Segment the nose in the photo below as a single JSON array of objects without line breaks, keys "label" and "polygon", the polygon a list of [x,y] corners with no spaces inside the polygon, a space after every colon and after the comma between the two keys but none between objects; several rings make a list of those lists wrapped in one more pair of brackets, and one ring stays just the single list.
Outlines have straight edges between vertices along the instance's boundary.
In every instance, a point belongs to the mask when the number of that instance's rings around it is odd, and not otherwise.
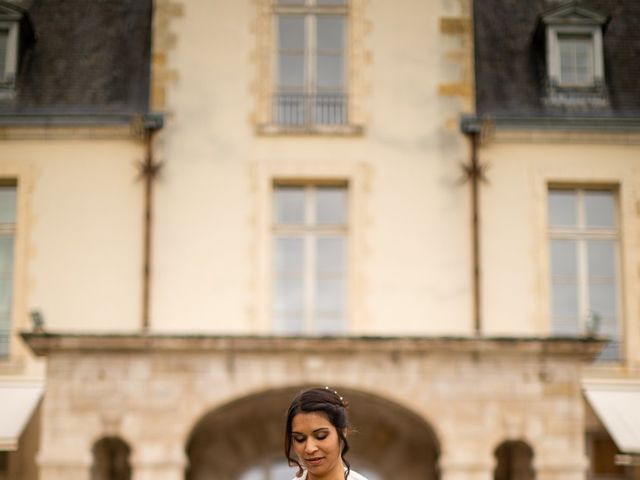
[{"label": "nose", "polygon": [[308,454],[314,453],[317,449],[316,443],[313,438],[308,438],[306,442],[305,443],[305,453]]}]

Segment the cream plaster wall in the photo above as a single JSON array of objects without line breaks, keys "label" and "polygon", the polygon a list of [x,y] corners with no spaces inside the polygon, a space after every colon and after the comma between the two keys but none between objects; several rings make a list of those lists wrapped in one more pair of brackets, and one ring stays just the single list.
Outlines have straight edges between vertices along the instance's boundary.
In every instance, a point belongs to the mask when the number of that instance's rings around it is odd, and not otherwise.
[{"label": "cream plaster wall", "polygon": [[481,186],[483,289],[484,332],[490,335],[546,335],[550,332],[549,315],[547,214],[547,187],[554,183],[593,186],[601,185],[618,187],[621,237],[620,289],[623,293],[621,311],[627,341],[626,352],[631,364],[640,362],[640,326],[637,321],[639,313],[638,282],[640,239],[639,207],[640,203],[640,169],[636,161],[640,155],[640,146],[608,143],[507,143],[495,142],[483,147],[480,152],[481,162],[489,166],[487,173],[488,183]]},{"label": "cream plaster wall", "polygon": [[[142,184],[137,179],[137,163],[145,158],[142,142],[135,140],[67,140],[55,139],[4,141],[0,150],[0,177],[18,179],[18,200],[13,319],[13,332],[32,329],[28,313],[36,308],[42,312],[48,330],[99,331],[133,331],[139,328],[141,295],[143,194]],[[14,335],[11,361],[23,365],[25,352],[22,342]]]},{"label": "cream plaster wall", "polygon": [[176,15],[157,28],[172,34],[175,41],[162,53],[166,68],[177,75],[165,88],[167,124],[156,144],[159,159],[166,163],[157,187],[152,328],[158,331],[197,331],[235,333],[269,332],[270,264],[269,250],[270,184],[283,175],[294,179],[336,178],[349,180],[352,200],[349,329],[352,333],[435,334],[463,334],[471,332],[470,295],[468,186],[462,184],[460,164],[468,155],[464,139],[457,131],[457,117],[467,100],[439,93],[441,84],[459,81],[460,69],[445,53],[462,47],[458,37],[440,32],[440,17],[465,14],[462,2],[451,0],[441,2],[357,0],[358,12],[363,28],[350,82],[359,107],[358,125],[364,133],[348,135],[272,135],[259,130],[256,112],[263,104],[255,77],[263,66],[255,54],[262,48],[259,27],[263,0],[231,2],[192,0],[177,3]]}]

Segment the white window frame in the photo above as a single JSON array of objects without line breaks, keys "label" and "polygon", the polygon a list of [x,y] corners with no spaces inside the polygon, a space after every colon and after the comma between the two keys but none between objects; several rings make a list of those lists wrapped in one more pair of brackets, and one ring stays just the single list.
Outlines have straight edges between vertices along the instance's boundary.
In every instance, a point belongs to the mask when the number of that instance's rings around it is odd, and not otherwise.
[{"label": "white window frame", "polygon": [[13,88],[16,79],[18,60],[18,54],[19,22],[10,20],[0,20],[0,30],[8,31],[6,50],[5,55],[4,74],[0,76],[0,88]]},{"label": "white window frame", "polygon": [[[600,26],[582,25],[548,25],[547,30],[547,67],[549,80],[554,86],[576,88],[593,87],[603,84],[605,80],[604,75],[603,48],[602,30]],[[561,58],[559,44],[559,38],[563,35],[575,35],[586,36],[591,38],[594,55],[593,62],[593,74],[591,82],[578,84],[568,83],[563,83],[561,76]]]},{"label": "white window frame", "polygon": [[[349,35],[349,0],[345,0],[343,5],[317,5],[317,0],[304,0],[304,5],[283,5],[274,0],[273,6],[274,56],[273,60],[274,70],[273,80],[274,88],[272,102],[272,122],[277,125],[300,127],[306,128],[325,125],[349,125],[348,81],[349,53],[348,43]],[[343,68],[342,89],[335,95],[342,95],[343,99],[341,104],[342,112],[342,121],[325,123],[316,121],[316,109],[315,100],[317,95],[322,93],[317,84],[316,58],[317,52],[316,39],[317,17],[321,15],[331,15],[343,18],[345,27],[344,36],[344,43],[342,47]],[[305,45],[303,49],[304,61],[304,83],[301,95],[305,97],[304,114],[304,122],[290,124],[282,122],[279,118],[277,97],[282,94],[279,76],[279,64],[280,46],[278,40],[278,20],[281,15],[295,15],[304,17]]]},{"label": "white window frame", "polygon": [[[299,333],[303,335],[314,335],[322,331],[318,326],[318,320],[314,314],[317,303],[315,296],[315,281],[316,253],[314,246],[314,240],[323,235],[343,237],[346,251],[344,266],[344,297],[345,301],[342,333],[346,333],[348,328],[349,306],[349,258],[350,254],[349,229],[350,220],[349,215],[349,184],[343,181],[329,182],[300,182],[288,181],[286,182],[274,182],[272,192],[274,197],[273,206],[276,207],[275,195],[278,188],[290,186],[303,188],[305,193],[305,216],[304,224],[279,224],[273,214],[271,251],[272,263],[272,296],[270,307],[273,330],[280,334]],[[276,293],[275,253],[276,241],[279,237],[302,237],[304,252],[303,280],[304,284],[303,324],[301,332],[288,332],[281,326],[277,324],[273,307]],[[336,187],[343,188],[346,194],[345,217],[344,224],[336,225],[320,225],[315,222],[313,209],[315,205],[315,192],[321,187]]]},{"label": "white window frame", "polygon": [[[553,226],[548,219],[548,236],[549,260],[551,260],[551,241],[556,240],[576,240],[577,256],[578,329],[584,335],[590,334],[588,330],[591,313],[589,306],[589,277],[588,273],[586,243],[590,240],[608,240],[613,241],[615,246],[614,259],[616,294],[616,318],[617,336],[611,340],[620,344],[618,356],[624,357],[624,324],[622,307],[621,248],[621,240],[619,202],[619,190],[611,186],[569,186],[552,184],[547,187],[547,203],[550,193],[555,190],[568,190],[576,192],[577,224],[575,228],[564,228]],[[615,226],[610,229],[599,228],[595,229],[586,228],[585,219],[584,194],[589,191],[607,191],[611,193],[614,199],[615,210],[614,215]],[[552,301],[553,295],[552,287],[553,283],[551,267],[549,273],[549,300]],[[550,302],[550,330],[554,335],[555,321]]]}]

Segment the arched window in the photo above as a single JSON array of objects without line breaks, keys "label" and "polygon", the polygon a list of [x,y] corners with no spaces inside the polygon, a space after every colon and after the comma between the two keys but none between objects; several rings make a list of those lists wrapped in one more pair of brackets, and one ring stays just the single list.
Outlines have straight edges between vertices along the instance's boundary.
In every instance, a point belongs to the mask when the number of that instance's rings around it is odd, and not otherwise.
[{"label": "arched window", "polygon": [[131,480],[131,469],[129,461],[130,449],[128,445],[121,439],[117,437],[104,437],[95,443],[92,450],[93,456],[93,464],[91,470],[91,480]]},{"label": "arched window", "polygon": [[531,447],[527,443],[520,441],[507,441],[500,444],[496,449],[494,453],[496,460],[496,467],[494,473],[494,480],[532,480],[536,477],[533,467],[533,461],[534,453]]}]

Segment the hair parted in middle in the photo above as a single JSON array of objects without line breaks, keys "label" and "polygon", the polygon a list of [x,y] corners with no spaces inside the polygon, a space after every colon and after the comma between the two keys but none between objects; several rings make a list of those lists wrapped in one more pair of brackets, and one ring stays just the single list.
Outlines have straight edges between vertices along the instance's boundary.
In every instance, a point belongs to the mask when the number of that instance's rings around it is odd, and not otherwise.
[{"label": "hair parted in middle", "polygon": [[318,387],[309,389],[301,392],[292,400],[287,413],[285,435],[285,454],[290,466],[297,465],[299,470],[297,476],[303,475],[303,468],[299,461],[291,455],[292,441],[292,426],[293,418],[299,413],[309,413],[314,412],[323,413],[332,425],[336,428],[341,447],[341,456],[343,464],[346,468],[345,475],[345,480],[348,476],[350,471],[350,465],[345,456],[349,449],[346,433],[350,427],[348,417],[348,404],[336,391],[326,387]]}]

